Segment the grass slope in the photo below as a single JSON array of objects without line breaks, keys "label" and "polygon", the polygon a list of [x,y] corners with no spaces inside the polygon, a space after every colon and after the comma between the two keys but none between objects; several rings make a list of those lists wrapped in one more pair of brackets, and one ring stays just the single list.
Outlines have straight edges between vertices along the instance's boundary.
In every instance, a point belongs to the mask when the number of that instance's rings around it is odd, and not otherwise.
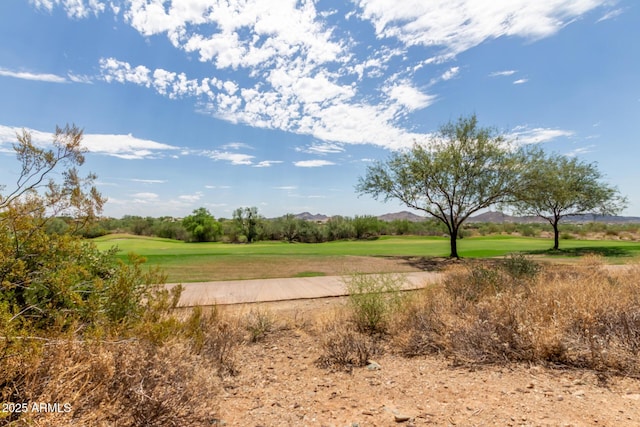
[{"label": "grass slope", "polygon": [[[282,242],[259,242],[251,244],[199,243],[188,243],[174,240],[126,235],[108,235],[93,240],[102,249],[118,246],[119,256],[126,259],[128,253],[134,252],[147,258],[147,266],[159,266],[167,273],[169,282],[282,277],[293,277],[311,271],[315,274],[341,274],[354,271],[377,272],[400,270],[409,271],[411,267],[388,262],[383,258],[440,257],[447,256],[449,252],[449,239],[436,237],[398,236],[384,236],[376,240],[354,241],[339,241],[315,244],[293,244]],[[589,240],[566,240],[561,243],[562,251],[551,253],[547,250],[552,243],[547,239],[506,236],[486,236],[461,239],[458,246],[461,256],[469,258],[481,258],[501,256],[514,252],[523,252],[565,259],[592,252],[617,259],[640,256],[640,242],[630,242]]]}]

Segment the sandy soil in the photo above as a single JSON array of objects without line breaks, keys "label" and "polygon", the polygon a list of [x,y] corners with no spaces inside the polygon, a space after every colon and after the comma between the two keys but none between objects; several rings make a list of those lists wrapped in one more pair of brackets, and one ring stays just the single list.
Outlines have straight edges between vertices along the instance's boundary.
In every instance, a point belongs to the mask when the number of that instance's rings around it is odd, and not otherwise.
[{"label": "sandy soil", "polygon": [[[350,372],[329,370],[318,367],[315,362],[321,352],[319,338],[314,329],[318,317],[328,316],[345,301],[341,298],[322,299],[261,304],[259,309],[271,314],[280,328],[266,336],[263,341],[243,346],[238,353],[236,361],[240,374],[224,379],[225,389],[220,397],[221,419],[216,425],[241,426],[387,426],[395,425],[496,426],[640,426],[640,380],[628,378],[602,376],[590,371],[517,365],[471,367],[455,367],[443,357],[422,357],[410,359],[395,355],[392,347],[375,359],[381,369],[356,368]],[[257,308],[253,305],[229,306],[223,309],[241,315]]]}]

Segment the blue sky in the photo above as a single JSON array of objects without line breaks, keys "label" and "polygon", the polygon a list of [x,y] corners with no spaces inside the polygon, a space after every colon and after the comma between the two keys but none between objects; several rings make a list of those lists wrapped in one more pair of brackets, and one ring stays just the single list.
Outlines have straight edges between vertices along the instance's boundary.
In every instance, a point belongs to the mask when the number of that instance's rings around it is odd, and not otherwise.
[{"label": "blue sky", "polygon": [[127,214],[183,216],[204,205],[217,217],[229,217],[237,206],[255,206],[267,217],[306,211],[331,215],[381,214],[405,209],[401,204],[358,197],[353,188],[372,161],[386,159],[390,152],[424,140],[444,122],[475,113],[483,126],[493,126],[521,142],[540,144],[547,150],[598,163],[602,172],[631,202],[624,214],[640,216],[640,147],[638,142],[640,111],[640,4],[630,0],[403,0],[303,1],[227,0],[1,0],[0,13],[0,184],[13,183],[19,166],[10,151],[17,129],[29,129],[36,141],[46,144],[56,126],[74,123],[84,129],[88,156],[83,170],[97,173],[99,190],[109,198],[104,214],[117,217]]}]

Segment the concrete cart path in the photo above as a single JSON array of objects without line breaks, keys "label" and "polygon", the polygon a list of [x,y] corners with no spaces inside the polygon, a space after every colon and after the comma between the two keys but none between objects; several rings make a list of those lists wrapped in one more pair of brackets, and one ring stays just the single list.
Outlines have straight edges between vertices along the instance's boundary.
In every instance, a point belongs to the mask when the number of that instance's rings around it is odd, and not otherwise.
[{"label": "concrete cart path", "polygon": [[[319,276],[319,277],[262,279],[187,283],[181,284],[184,288],[179,303],[182,307],[203,305],[251,303],[261,302],[317,298],[343,296],[347,294],[342,276]],[[434,272],[414,272],[400,274],[406,279],[402,289],[419,289],[440,279],[442,274]],[[168,284],[169,288],[177,284]]]}]

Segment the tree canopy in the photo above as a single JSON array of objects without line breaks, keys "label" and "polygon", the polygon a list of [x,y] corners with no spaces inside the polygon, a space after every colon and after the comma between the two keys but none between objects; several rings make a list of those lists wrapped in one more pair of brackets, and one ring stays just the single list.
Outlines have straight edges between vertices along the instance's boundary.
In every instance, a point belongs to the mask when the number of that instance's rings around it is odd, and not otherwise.
[{"label": "tree canopy", "polygon": [[[90,242],[81,239],[77,233],[78,229],[90,223],[101,211],[105,200],[93,185],[95,175],[80,176],[75,167],[83,164],[82,130],[74,126],[57,128],[50,144],[43,147],[34,144],[29,133],[25,131],[18,135],[14,150],[21,167],[13,188],[1,186],[0,201],[0,320],[0,331],[4,336],[10,331],[29,326],[44,328],[53,325],[63,327],[80,324],[82,328],[108,323],[121,324],[134,322],[144,316],[150,306],[168,295],[161,284],[163,280],[160,274],[144,272],[140,266],[142,259],[136,258],[128,265],[118,261],[113,250],[101,252]],[[48,225],[53,223],[54,215],[63,215],[71,221],[72,227],[56,227],[60,232],[48,232]]]},{"label": "tree canopy", "polygon": [[569,157],[558,154],[547,154],[542,150],[536,147],[528,150],[526,163],[521,176],[521,185],[515,195],[513,205],[517,214],[535,215],[545,219],[551,224],[554,230],[554,249],[559,249],[559,233],[558,224],[562,218],[571,215],[598,214],[618,214],[626,205],[626,199],[620,195],[617,189],[602,181],[603,176],[595,163],[588,163],[581,161],[575,157]]},{"label": "tree canopy", "polygon": [[236,209],[233,213],[233,219],[235,222],[239,233],[245,237],[248,243],[252,243],[258,235],[258,225],[261,218],[256,207],[245,207]]},{"label": "tree canopy", "polygon": [[519,165],[522,161],[521,152],[514,149],[504,136],[493,129],[480,127],[476,116],[472,115],[444,125],[424,144],[415,144],[410,150],[393,153],[387,161],[377,163],[367,169],[366,176],[360,178],[356,190],[361,194],[368,194],[384,200],[397,199],[410,208],[421,210],[444,224],[450,237],[451,257],[458,257],[457,240],[461,226],[471,215],[494,204],[509,200],[517,183]]},{"label": "tree canopy", "polygon": [[202,207],[193,211],[192,215],[185,217],[182,222],[184,227],[191,235],[194,241],[201,242],[214,241],[221,235],[221,229],[220,225],[206,208]]}]

